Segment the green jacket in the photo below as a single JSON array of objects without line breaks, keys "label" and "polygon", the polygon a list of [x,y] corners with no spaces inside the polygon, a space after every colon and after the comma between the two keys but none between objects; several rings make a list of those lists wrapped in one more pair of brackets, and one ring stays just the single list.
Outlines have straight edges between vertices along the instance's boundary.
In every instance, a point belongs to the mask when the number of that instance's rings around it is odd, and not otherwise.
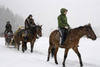
[{"label": "green jacket", "polygon": [[61,28],[65,28],[65,26],[69,27],[69,24],[68,24],[66,15],[63,13],[67,10],[64,8],[62,8],[61,11],[61,15],[58,16],[58,27]]}]

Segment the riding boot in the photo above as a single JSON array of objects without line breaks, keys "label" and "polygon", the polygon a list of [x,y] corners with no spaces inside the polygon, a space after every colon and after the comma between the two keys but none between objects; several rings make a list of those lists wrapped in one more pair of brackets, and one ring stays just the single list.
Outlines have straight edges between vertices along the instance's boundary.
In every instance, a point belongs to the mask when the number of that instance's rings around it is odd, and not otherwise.
[{"label": "riding boot", "polygon": [[61,28],[60,30],[61,32],[61,45],[65,44],[64,43],[64,29]]},{"label": "riding boot", "polygon": [[65,38],[64,33],[61,38],[61,45],[63,45],[65,40]]}]

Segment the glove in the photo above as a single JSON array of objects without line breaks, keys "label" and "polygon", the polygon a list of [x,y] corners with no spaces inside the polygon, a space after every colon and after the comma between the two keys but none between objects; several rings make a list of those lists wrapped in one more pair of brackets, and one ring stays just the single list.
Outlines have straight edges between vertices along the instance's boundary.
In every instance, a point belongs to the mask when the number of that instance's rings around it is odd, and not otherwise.
[{"label": "glove", "polygon": [[71,29],[70,25],[68,28],[68,31],[72,30]]},{"label": "glove", "polygon": [[68,29],[68,26],[65,26],[66,29]]},{"label": "glove", "polygon": [[70,30],[71,28],[69,25],[68,29]]}]

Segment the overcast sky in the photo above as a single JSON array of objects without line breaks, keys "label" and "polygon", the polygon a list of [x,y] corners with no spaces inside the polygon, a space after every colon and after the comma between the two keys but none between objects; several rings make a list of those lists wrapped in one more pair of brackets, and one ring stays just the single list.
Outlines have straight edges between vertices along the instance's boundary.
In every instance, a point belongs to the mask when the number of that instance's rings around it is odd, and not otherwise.
[{"label": "overcast sky", "polygon": [[98,28],[100,27],[100,0],[0,0],[0,5],[5,6],[5,7],[10,9],[16,14],[17,14],[21,15],[24,19],[30,14],[32,14],[34,19],[36,23],[44,25],[44,26],[49,28],[51,30],[57,28],[57,17],[60,13],[60,9],[63,8],[64,8],[68,9],[68,13],[67,18],[68,16],[68,22],[71,26],[72,28],[82,25],[88,24],[89,22],[91,23],[93,27]]}]

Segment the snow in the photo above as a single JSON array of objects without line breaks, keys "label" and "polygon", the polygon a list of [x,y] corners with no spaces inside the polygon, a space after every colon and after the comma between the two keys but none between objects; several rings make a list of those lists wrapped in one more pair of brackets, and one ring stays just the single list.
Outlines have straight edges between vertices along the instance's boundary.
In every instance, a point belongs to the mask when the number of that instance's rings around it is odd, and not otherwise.
[{"label": "snow", "polygon": [[[48,49],[49,43],[49,39],[46,37],[43,37],[39,38],[37,41],[36,39],[35,45],[33,50],[35,51],[32,54],[30,51],[30,46],[28,42],[28,49],[24,54],[21,50],[21,48],[19,52],[17,49],[5,46],[5,42],[4,38],[0,38],[0,67],[41,67],[39,66],[44,67],[62,67],[62,63],[63,59],[64,49],[62,49],[60,48],[58,52],[58,57],[57,55],[58,63],[60,64],[56,65],[54,62],[54,58],[53,60],[51,57],[49,62],[45,61],[47,60]],[[79,46],[79,50],[81,54],[84,65],[84,67],[100,67],[100,60],[99,56],[100,58],[100,52],[99,54],[100,48],[100,44],[99,46],[100,42],[99,44],[100,40],[100,38],[99,38],[95,41],[89,40],[91,39],[82,38],[80,41]],[[80,67],[77,56],[71,49],[68,54],[68,56],[66,60],[66,67]]]}]

